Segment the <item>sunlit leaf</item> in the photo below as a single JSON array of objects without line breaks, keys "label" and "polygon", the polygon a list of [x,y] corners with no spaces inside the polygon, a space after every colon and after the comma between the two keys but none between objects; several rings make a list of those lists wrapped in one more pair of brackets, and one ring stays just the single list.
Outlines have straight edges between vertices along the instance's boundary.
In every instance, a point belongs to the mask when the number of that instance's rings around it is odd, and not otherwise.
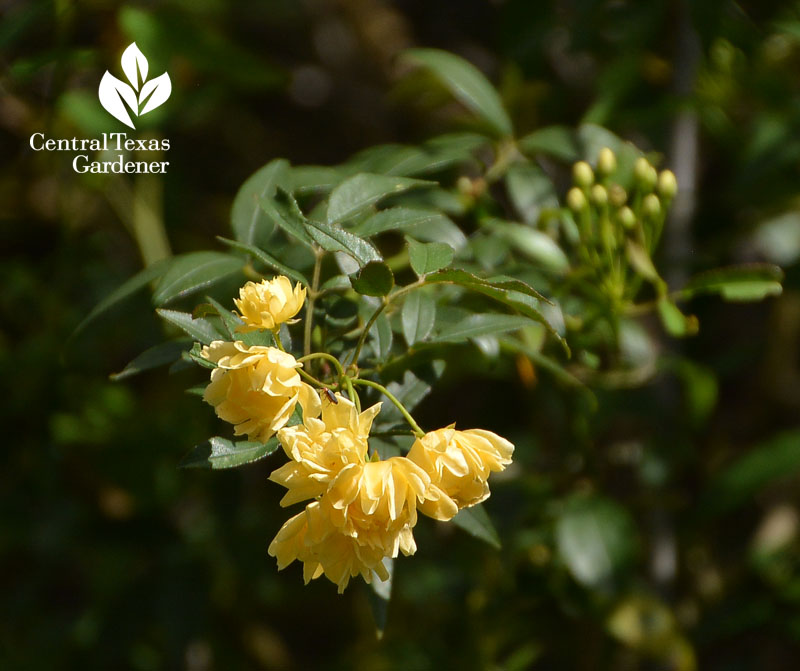
[{"label": "sunlit leaf", "polygon": [[153,301],[155,305],[160,306],[209,286],[220,280],[241,270],[244,264],[241,258],[218,252],[210,251],[188,253],[174,258],[169,268],[164,274],[156,288],[153,295]]},{"label": "sunlit leaf", "polygon": [[428,337],[433,329],[436,317],[436,303],[427,293],[417,290],[411,292],[406,296],[401,313],[403,333],[407,343],[410,346]]},{"label": "sunlit leaf", "polygon": [[448,266],[452,261],[454,257],[454,252],[453,248],[446,244],[437,242],[425,243],[421,243],[407,237],[407,241],[411,266],[416,273],[421,276],[437,271]]},{"label": "sunlit leaf", "polygon": [[308,221],[305,226],[308,233],[323,249],[330,251],[339,251],[344,252],[351,256],[361,267],[371,262],[379,262],[383,260],[380,254],[372,244],[338,226],[318,222]]},{"label": "sunlit leaf", "polygon": [[501,549],[501,543],[497,531],[481,503],[473,506],[460,510],[456,516],[452,519],[453,523],[475,537],[485,542],[496,549]]},{"label": "sunlit leaf", "polygon": [[365,173],[361,173],[349,178],[337,186],[332,192],[329,198],[327,212],[327,224],[332,224],[344,221],[356,215],[388,195],[395,194],[417,186],[425,186],[434,183],[410,178]]},{"label": "sunlit leaf", "polygon": [[202,318],[194,319],[191,314],[167,309],[158,309],[156,311],[159,316],[178,327],[188,334],[192,338],[204,344],[209,344],[213,341],[218,340],[223,340],[226,338],[207,320]]},{"label": "sunlit leaf", "polygon": [[219,437],[212,437],[207,441],[194,447],[179,463],[180,468],[202,468],[221,469],[237,467],[256,461],[270,455],[278,449],[279,445],[277,438],[273,438],[265,443],[250,441],[241,441],[235,442]]}]

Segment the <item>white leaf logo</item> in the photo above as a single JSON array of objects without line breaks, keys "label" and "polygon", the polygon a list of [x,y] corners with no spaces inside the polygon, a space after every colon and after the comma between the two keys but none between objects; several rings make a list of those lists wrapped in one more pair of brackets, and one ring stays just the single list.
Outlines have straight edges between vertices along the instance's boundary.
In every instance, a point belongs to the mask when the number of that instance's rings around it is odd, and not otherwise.
[{"label": "white leaf logo", "polygon": [[118,79],[106,71],[100,83],[98,93],[101,104],[111,115],[131,128],[135,128],[130,112],[135,116],[140,116],[158,107],[168,99],[172,90],[170,77],[166,72],[147,82],[148,66],[147,60],[134,41],[122,53],[121,62],[122,69],[130,85]]}]

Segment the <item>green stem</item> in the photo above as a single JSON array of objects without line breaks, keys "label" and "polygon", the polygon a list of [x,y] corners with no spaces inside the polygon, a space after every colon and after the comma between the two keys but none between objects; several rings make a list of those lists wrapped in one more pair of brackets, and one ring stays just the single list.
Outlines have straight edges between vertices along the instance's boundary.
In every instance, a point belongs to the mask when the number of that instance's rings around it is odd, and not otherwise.
[{"label": "green stem", "polygon": [[274,337],[277,348],[285,353],[285,349],[280,338],[278,329],[276,328],[272,333],[273,337]]},{"label": "green stem", "polygon": [[308,381],[321,387],[335,391],[338,388],[334,385],[329,384],[323,382],[312,376],[302,369],[298,369],[298,373],[302,377]]},{"label": "green stem", "polygon": [[315,262],[312,280],[312,285],[308,293],[308,297],[306,309],[306,316],[304,332],[304,355],[309,355],[311,352],[311,339],[313,323],[313,313],[316,299],[318,295],[318,291],[321,268],[321,264],[324,251],[317,247],[314,248],[315,257]]},{"label": "green stem", "polygon": [[366,324],[360,335],[355,348],[349,362],[348,367],[358,363],[357,362],[362,348],[368,334],[372,326],[388,304],[388,299],[384,299],[372,315]]},{"label": "green stem", "polygon": [[333,355],[322,352],[316,352],[300,357],[297,361],[301,363],[315,359],[323,359],[331,362],[336,369],[338,374],[340,377],[344,376],[344,371],[342,366],[338,359],[336,359]]},{"label": "green stem", "polygon": [[348,376],[343,376],[343,380],[349,396],[351,401],[355,404],[357,412],[361,413],[361,408],[360,399],[353,387],[353,380]]},{"label": "green stem", "polygon": [[371,387],[379,391],[384,395],[397,407],[413,430],[417,437],[422,437],[426,434],[419,426],[411,415],[403,405],[387,388],[380,384],[369,380],[356,378],[351,380],[352,383]]}]

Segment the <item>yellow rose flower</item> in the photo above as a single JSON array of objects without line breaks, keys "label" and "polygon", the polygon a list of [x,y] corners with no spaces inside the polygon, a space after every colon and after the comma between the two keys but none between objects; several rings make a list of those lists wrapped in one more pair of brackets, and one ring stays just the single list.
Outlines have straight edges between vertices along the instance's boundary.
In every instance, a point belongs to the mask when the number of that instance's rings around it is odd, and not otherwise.
[{"label": "yellow rose flower", "polygon": [[270,474],[271,480],[289,489],[280,504],[286,506],[324,494],[333,478],[348,464],[364,463],[367,455],[369,432],[374,418],[380,410],[381,402],[360,413],[349,399],[337,393],[333,403],[324,395],[321,418],[305,417],[303,424],[281,429],[277,435],[290,461]]},{"label": "yellow rose flower", "polygon": [[[491,472],[501,471],[511,463],[514,447],[509,441],[489,431],[477,429],[458,431],[452,426],[428,433],[423,437],[416,440],[408,454],[408,458],[416,463],[430,476],[432,489],[438,489],[455,503],[459,509],[474,505],[486,499],[490,493],[487,480]],[[434,501],[426,501],[420,507],[421,512],[434,517],[441,512],[441,506],[434,508]]]},{"label": "yellow rose flower", "polygon": [[247,282],[240,290],[240,298],[233,301],[241,314],[244,324],[237,329],[241,332],[248,332],[261,329],[275,330],[281,323],[295,323],[292,319],[300,310],[305,300],[307,290],[298,282],[293,289],[290,280],[284,276],[278,276],[271,280],[264,280],[257,284],[253,282]]},{"label": "yellow rose flower", "polygon": [[452,508],[442,515],[452,517],[456,511],[455,505],[450,499],[431,492],[429,477],[420,467],[404,457],[394,457],[385,461],[354,463],[345,466],[334,479],[320,500],[310,503],[305,510],[285,523],[269,547],[269,554],[276,557],[280,570],[296,559],[304,563],[304,577],[307,582],[324,574],[343,591],[352,577],[360,575],[371,583],[373,571],[382,581],[389,577],[382,562],[384,558],[413,554],[416,550],[412,529],[417,520],[417,506],[431,495]]},{"label": "yellow rose flower", "polygon": [[[383,563],[384,555],[381,550],[359,544],[357,539],[343,534],[332,525],[318,501],[309,504],[304,511],[293,517],[284,524],[269,547],[268,553],[277,558],[279,571],[297,559],[302,562],[305,583],[324,575],[338,586],[338,592],[342,593],[352,577],[360,575],[367,583],[371,583],[374,574],[382,580],[388,580],[389,574]],[[403,530],[403,540],[400,545],[408,555],[413,552],[413,538],[410,527]]]},{"label": "yellow rose flower", "polygon": [[235,425],[234,434],[245,435],[250,439],[265,442],[288,422],[298,402],[306,419],[320,414],[320,400],[316,391],[302,381],[297,371],[301,366],[292,355],[273,347],[259,346],[248,346],[241,342],[215,341],[201,349],[201,356],[218,365],[211,373],[211,381],[203,395],[204,400],[215,407],[216,414],[222,419]]}]

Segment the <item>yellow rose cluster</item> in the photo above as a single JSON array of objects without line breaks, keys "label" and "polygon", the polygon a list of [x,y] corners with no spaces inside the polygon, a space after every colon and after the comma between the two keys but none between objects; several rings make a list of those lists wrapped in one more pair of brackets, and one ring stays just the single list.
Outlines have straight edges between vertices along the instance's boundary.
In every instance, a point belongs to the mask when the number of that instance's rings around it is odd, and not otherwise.
[{"label": "yellow rose cluster", "polygon": [[[249,346],[241,342],[216,341],[202,348],[202,356],[215,365],[203,398],[214,407],[219,417],[235,426],[234,433],[262,442],[276,434],[289,460],[269,477],[288,490],[280,503],[284,506],[307,501],[305,509],[287,521],[269,546],[269,554],[277,558],[279,570],[296,560],[303,562],[305,582],[324,575],[343,591],[351,578],[360,575],[368,584],[376,574],[383,581],[389,576],[383,559],[414,554],[416,546],[412,531],[420,512],[441,521],[451,520],[459,510],[476,504],[489,497],[488,476],[510,465],[514,446],[502,437],[485,430],[458,431],[452,426],[422,435],[422,431],[407,455],[381,460],[369,455],[368,438],[381,403],[360,412],[353,400],[339,393],[321,395],[299,375],[303,364],[278,347]],[[281,323],[289,322],[302,307],[306,292],[299,284],[293,288],[285,276],[246,285],[235,302],[244,323],[240,330],[268,329],[275,332]],[[302,409],[303,423],[286,426],[298,403]]]}]

